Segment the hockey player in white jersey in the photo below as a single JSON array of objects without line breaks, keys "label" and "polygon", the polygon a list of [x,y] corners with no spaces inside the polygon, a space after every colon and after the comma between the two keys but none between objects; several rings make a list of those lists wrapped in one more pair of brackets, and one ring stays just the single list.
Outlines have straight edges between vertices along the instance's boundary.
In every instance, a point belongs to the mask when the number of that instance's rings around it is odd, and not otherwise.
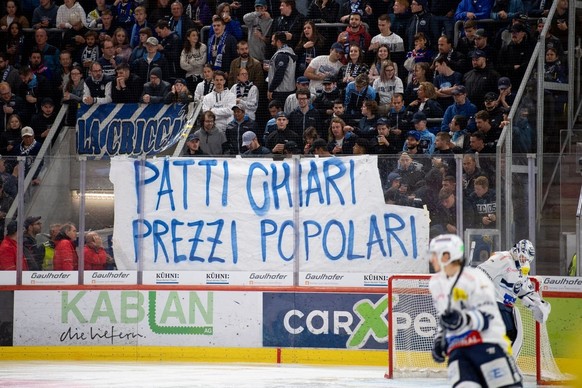
[{"label": "hockey player in white jersey", "polygon": [[443,234],[431,240],[429,250],[431,261],[436,271],[429,283],[429,289],[440,320],[440,327],[434,340],[432,355],[436,362],[444,362],[448,353],[448,375],[450,386],[462,388],[491,387],[522,387],[522,379],[511,355],[511,346],[505,335],[505,327],[495,301],[495,289],[493,284],[484,273],[474,268],[464,266],[464,244],[458,236],[451,234]]},{"label": "hockey player in white jersey", "polygon": [[523,334],[521,330],[521,320],[518,309],[513,309],[518,297],[520,298],[524,306],[531,310],[536,321],[544,323],[547,319],[551,310],[551,305],[542,299],[535,289],[528,277],[530,266],[535,257],[535,249],[529,240],[521,240],[512,247],[510,251],[495,252],[489,259],[478,266],[493,282],[495,286],[497,303],[506,327],[506,333],[512,343],[516,358],[521,348]]}]

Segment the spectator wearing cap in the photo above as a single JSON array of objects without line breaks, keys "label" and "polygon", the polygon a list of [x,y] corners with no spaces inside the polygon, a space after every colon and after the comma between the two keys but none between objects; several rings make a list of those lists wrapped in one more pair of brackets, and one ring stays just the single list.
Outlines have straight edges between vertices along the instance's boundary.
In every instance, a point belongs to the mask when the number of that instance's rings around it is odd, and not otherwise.
[{"label": "spectator wearing cap", "polygon": [[225,133],[216,127],[215,123],[216,117],[212,111],[208,110],[200,115],[201,128],[194,133],[194,135],[199,137],[200,141],[200,149],[207,155],[216,156],[223,155],[228,148],[228,142]]},{"label": "spectator wearing cap", "polygon": [[399,157],[397,166],[392,172],[401,177],[401,185],[404,185],[408,187],[413,187],[424,177],[423,168],[424,166],[416,161],[417,157],[412,155],[407,152],[401,152]]},{"label": "spectator wearing cap", "polygon": [[186,80],[182,78],[177,78],[171,88],[170,92],[166,95],[165,103],[174,103],[187,104],[193,101],[193,95],[188,89],[186,85]]},{"label": "spectator wearing cap", "polygon": [[138,103],[142,94],[144,85],[144,81],[140,79],[137,75],[131,72],[130,67],[127,63],[122,63],[116,67],[116,76],[115,81],[112,85],[111,91],[112,103]]},{"label": "spectator wearing cap", "polygon": [[[287,116],[293,111],[299,107],[297,97],[295,91],[292,94],[288,95],[284,102],[285,102],[284,107],[284,111]],[[308,89],[310,82],[308,78],[304,76],[299,76],[296,80],[296,90],[303,89]],[[315,94],[311,94],[311,103],[315,97]]]},{"label": "spectator wearing cap", "polygon": [[248,68],[239,68],[237,76],[237,82],[232,86],[230,90],[236,97],[236,104],[244,104],[246,113],[252,120],[256,120],[256,112],[259,102],[259,89],[253,82],[249,80],[249,72]]},{"label": "spectator wearing cap", "polygon": [[25,219],[24,224],[23,247],[23,252],[30,270],[41,270],[44,257],[44,246],[37,243],[36,237],[42,230],[41,216],[30,216]]},{"label": "spectator wearing cap", "polygon": [[340,59],[343,57],[343,46],[338,42],[332,44],[328,55],[321,55],[312,59],[304,73],[305,75],[310,81],[309,87],[312,93],[319,93],[323,88],[323,81],[327,79],[335,79],[342,66]]},{"label": "spectator wearing cap", "polygon": [[182,40],[179,34],[171,28],[167,20],[159,20],[156,25],[155,30],[157,35],[161,39],[157,48],[160,53],[164,55],[168,63],[168,78],[164,79],[171,82],[176,78],[184,77],[185,73],[180,66],[180,57],[183,45]]},{"label": "spectator wearing cap", "polygon": [[224,132],[228,124],[232,119],[233,115],[232,111],[232,107],[236,105],[236,96],[229,90],[225,88],[226,80],[226,74],[218,69],[213,76],[214,89],[209,93],[205,95],[202,101],[202,110],[205,111],[211,110],[216,116],[216,120],[215,124],[218,129]]},{"label": "spectator wearing cap", "polygon": [[473,20],[490,19],[491,10],[493,5],[493,0],[483,0],[479,1],[465,0],[461,0],[457,7],[455,14],[455,20]]},{"label": "spectator wearing cap", "polygon": [[415,37],[418,33],[422,32],[426,38],[427,42],[427,47],[434,47],[440,34],[438,22],[432,13],[428,9],[428,0],[412,0],[410,3],[410,8],[413,15],[407,30],[407,37],[408,45],[407,50],[415,50]]},{"label": "spectator wearing cap", "polygon": [[490,66],[489,67],[487,55],[484,50],[476,49],[471,54],[472,65],[473,69],[466,73],[463,78],[463,83],[467,91],[467,96],[476,107],[483,107],[484,101],[484,95],[489,92],[495,92],[497,89],[497,83],[500,75]]},{"label": "spectator wearing cap", "polygon": [[[232,86],[240,82],[251,82],[260,91],[264,92],[265,84],[265,77],[262,66],[262,62],[251,56],[248,42],[243,40],[237,43],[237,49],[238,57],[231,62],[230,69],[228,76],[228,84]],[[244,68],[246,71],[246,79],[242,80],[239,78],[239,74]]]},{"label": "spectator wearing cap", "polygon": [[450,105],[454,103],[452,93],[455,89],[457,85],[461,85],[463,75],[459,72],[452,69],[448,60],[446,57],[439,57],[434,61],[435,75],[433,83],[436,89],[437,101],[445,111]]},{"label": "spectator wearing cap", "polygon": [[[17,267],[17,250],[18,228],[17,220],[11,220],[7,226],[6,235],[0,244],[0,270],[5,271],[16,271]],[[21,259],[22,263],[22,270],[27,271],[29,270],[26,259],[25,260],[24,255]]]},{"label": "spectator wearing cap", "polygon": [[241,146],[242,142],[242,135],[246,132],[250,131],[256,133],[258,128],[256,122],[249,117],[245,112],[245,104],[240,103],[232,107],[233,116],[233,120],[228,123],[225,133],[229,144],[228,149],[228,153],[232,155],[240,155],[247,150]]},{"label": "spectator wearing cap", "polygon": [[375,100],[376,96],[376,92],[374,88],[369,85],[369,79],[367,74],[364,73],[357,76],[355,80],[349,83],[346,88],[344,102],[346,116],[351,119],[361,118],[361,108],[365,100]]},{"label": "spectator wearing cap", "polygon": [[149,79],[150,81],[145,83],[143,89],[142,95],[140,101],[147,104],[154,103],[164,103],[171,89],[170,83],[162,79],[162,70],[158,67],[154,67],[150,72]]},{"label": "spectator wearing cap", "polygon": [[515,99],[515,94],[512,90],[512,83],[509,77],[500,77],[498,81],[497,87],[499,91],[499,106],[510,109]]},{"label": "spectator wearing cap", "polygon": [[450,105],[445,111],[441,125],[441,131],[448,131],[448,127],[450,122],[455,115],[462,115],[468,118],[469,122],[467,127],[471,132],[475,130],[474,115],[477,111],[476,107],[467,97],[467,89],[462,85],[458,85],[451,94],[453,94],[454,104]]},{"label": "spectator wearing cap", "polygon": [[84,104],[91,105],[95,104],[99,105],[109,103],[111,102],[111,91],[112,85],[109,78],[104,77],[102,65],[97,62],[93,62],[90,66],[90,76],[85,79],[85,82],[82,100]]},{"label": "spectator wearing cap", "polygon": [[336,83],[334,77],[326,77],[322,82],[322,92],[318,93],[313,101],[313,105],[319,112],[322,119],[327,119],[331,117],[333,113],[333,107],[334,101],[341,98],[341,90],[337,88]]},{"label": "spectator wearing cap", "polygon": [[484,104],[485,110],[489,115],[491,123],[494,128],[502,128],[501,123],[503,120],[503,111],[499,105],[498,94],[493,92],[488,92],[490,93],[485,94],[484,100]]},{"label": "spectator wearing cap", "polygon": [[325,137],[325,135],[322,124],[323,120],[318,110],[316,110],[310,102],[311,100],[311,92],[307,89],[299,89],[295,92],[298,103],[298,107],[289,114],[289,128],[302,137],[305,130],[309,127],[315,127],[321,137]]},{"label": "spectator wearing cap", "polygon": [[291,48],[287,44],[287,40],[286,33],[280,31],[273,34],[271,44],[276,47],[276,51],[270,60],[268,67],[268,91],[267,96],[269,100],[276,99],[280,101],[286,101],[287,97],[293,94],[295,87],[294,80],[297,61],[297,56]]},{"label": "spectator wearing cap", "polygon": [[472,51],[474,50],[475,46],[475,35],[477,28],[477,23],[473,20],[466,20],[463,24],[463,29],[464,35],[459,39],[455,48],[460,52],[466,56]]},{"label": "spectator wearing cap", "polygon": [[314,155],[316,155],[320,157],[329,157],[333,156],[328,150],[328,143],[323,139],[316,139],[312,144],[310,148],[310,153]]},{"label": "spectator wearing cap", "polygon": [[277,130],[271,133],[267,136],[266,143],[266,147],[274,154],[284,154],[285,143],[292,141],[297,144],[301,144],[301,136],[289,128],[289,121],[287,117],[284,112],[278,112],[276,115],[276,120]]},{"label": "spectator wearing cap", "polygon": [[49,97],[47,97],[42,100],[41,105],[41,111],[33,116],[31,120],[30,125],[33,129],[35,134],[35,140],[42,144],[47,136],[53,124],[56,117],[55,107],[53,100]]},{"label": "spectator wearing cap", "polygon": [[405,145],[407,149],[407,153],[411,155],[424,155],[424,150],[419,147],[420,138],[421,136],[420,131],[412,130],[407,132],[406,138]]},{"label": "spectator wearing cap", "polygon": [[190,135],[189,135],[186,141],[186,150],[184,154],[184,156],[202,156],[206,154],[200,149],[200,137],[199,133],[195,133]]},{"label": "spectator wearing cap", "polygon": [[154,67],[159,67],[162,71],[162,79],[165,80],[169,79],[169,65],[167,60],[163,54],[158,52],[159,40],[151,35],[146,41],[144,45],[146,49],[146,53],[140,58],[138,58],[132,66],[132,69],[138,77],[143,80],[147,80],[151,71]]},{"label": "spectator wearing cap", "polygon": [[255,11],[247,13],[243,16],[243,21],[247,27],[248,33],[247,39],[248,43],[250,57],[257,59],[258,61],[262,61],[266,59],[267,47],[268,42],[267,35],[273,22],[271,15],[269,14],[266,0],[255,0]]},{"label": "spectator wearing cap", "polygon": [[509,77],[512,85],[520,85],[533,52],[534,44],[527,31],[525,25],[518,23],[511,26],[511,42],[505,47],[501,49],[497,62],[497,66],[500,73]]},{"label": "spectator wearing cap", "polygon": [[[427,116],[422,112],[416,112],[413,116],[412,121],[414,125],[415,131],[419,133],[420,135],[419,143],[418,147],[421,149],[423,154],[428,154],[432,155],[434,151],[435,147],[435,135],[428,130],[427,125]],[[408,149],[406,143],[402,150],[406,152]]]},{"label": "spectator wearing cap", "polygon": [[[12,156],[22,156],[26,157],[25,162],[25,176],[29,172],[32,165],[41,148],[41,143],[36,141],[34,137],[34,130],[29,126],[24,126],[21,131],[21,142],[19,146],[14,147],[10,154]],[[32,184],[37,186],[41,181],[37,178],[40,172],[40,165],[33,177]]]},{"label": "spectator wearing cap", "polygon": [[212,64],[214,70],[220,70],[226,73],[230,70],[231,62],[236,56],[236,49],[237,39],[232,35],[226,31],[226,25],[221,16],[214,15],[212,21],[212,29],[214,33],[209,37],[207,45],[208,49],[207,54],[207,62]]},{"label": "spectator wearing cap", "polygon": [[435,70],[436,65],[436,61],[440,58],[446,58],[449,67],[453,70],[458,72],[463,73],[469,69],[469,64],[466,55],[457,50],[453,46],[453,42],[450,38],[445,35],[438,37],[437,46],[438,53],[433,61],[431,66],[431,70]]},{"label": "spectator wearing cap", "polygon": [[248,131],[242,134],[242,143],[241,145],[243,149],[247,148],[242,155],[244,157],[263,157],[267,155],[271,155],[271,151],[267,148],[261,145],[255,132],[251,131]]},{"label": "spectator wearing cap", "polygon": [[489,43],[488,34],[486,30],[482,28],[476,30],[475,35],[475,39],[474,41],[476,50],[481,50],[485,52],[488,64],[490,66],[494,67],[494,61],[497,54],[495,48]]}]

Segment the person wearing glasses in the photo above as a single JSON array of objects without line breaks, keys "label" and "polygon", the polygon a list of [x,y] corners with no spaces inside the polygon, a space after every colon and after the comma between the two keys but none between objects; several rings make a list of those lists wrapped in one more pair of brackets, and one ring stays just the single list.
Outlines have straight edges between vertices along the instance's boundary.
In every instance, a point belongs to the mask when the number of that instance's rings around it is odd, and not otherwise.
[{"label": "person wearing glasses", "polygon": [[112,101],[111,96],[111,88],[112,86],[110,80],[103,75],[103,69],[100,63],[96,62],[93,62],[90,67],[90,76],[85,81],[83,97],[82,102],[88,105],[99,104],[97,105],[109,103]]}]

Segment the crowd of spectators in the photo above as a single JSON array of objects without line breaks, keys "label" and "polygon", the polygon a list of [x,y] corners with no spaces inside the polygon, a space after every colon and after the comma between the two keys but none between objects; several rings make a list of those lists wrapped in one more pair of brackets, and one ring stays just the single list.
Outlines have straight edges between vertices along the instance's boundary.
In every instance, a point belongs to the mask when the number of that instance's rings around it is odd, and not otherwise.
[{"label": "crowd of spectators", "polygon": [[[568,35],[568,0],[559,0],[555,18],[546,20],[552,2],[535,0],[436,1],[420,0],[251,0],[217,3],[212,0],[66,0],[60,5],[51,0],[7,1],[0,15],[0,155],[34,157],[50,130],[61,105],[69,105],[68,124],[74,125],[78,104],[139,103],[187,103],[195,100],[203,104],[198,127],[188,138],[185,155],[285,156],[293,153],[332,156],[367,153],[379,155],[379,170],[387,202],[416,206],[421,203],[434,213],[434,231],[455,233],[454,190],[444,185],[455,176],[454,154],[463,154],[463,185],[468,210],[465,226],[488,228],[495,227],[494,163],[492,157],[540,31],[547,22],[551,24],[545,43],[545,80],[567,83],[567,68],[563,65]],[[533,110],[522,109],[514,129],[514,152],[531,152],[538,141],[532,128]],[[18,166],[7,162],[0,165],[6,195],[13,186]],[[564,96],[556,91],[547,96],[556,112],[563,110]],[[453,36],[456,21],[464,22],[459,36]]]}]

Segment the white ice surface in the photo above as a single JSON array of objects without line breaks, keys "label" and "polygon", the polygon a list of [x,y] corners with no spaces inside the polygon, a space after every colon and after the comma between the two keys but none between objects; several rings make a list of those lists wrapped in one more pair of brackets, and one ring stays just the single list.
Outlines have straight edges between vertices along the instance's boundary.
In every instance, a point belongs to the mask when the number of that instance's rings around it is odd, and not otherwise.
[{"label": "white ice surface", "polygon": [[[379,367],[354,367],[289,365],[192,363],[96,362],[62,362],[24,361],[22,362],[0,362],[0,387],[39,388],[59,388],[152,387],[159,388],[192,387],[251,387],[255,388],[326,387],[364,387],[443,388],[448,386],[445,379],[410,379],[388,380],[384,378],[385,368]],[[526,383],[525,387],[536,387],[534,383]]]}]

